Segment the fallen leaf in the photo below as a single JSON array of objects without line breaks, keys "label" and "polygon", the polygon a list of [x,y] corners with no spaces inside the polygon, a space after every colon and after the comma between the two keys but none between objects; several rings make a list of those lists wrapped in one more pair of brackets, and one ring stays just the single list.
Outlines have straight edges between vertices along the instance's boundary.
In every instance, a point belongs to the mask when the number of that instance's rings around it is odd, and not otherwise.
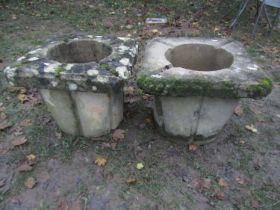
[{"label": "fallen leaf", "polygon": [[132,96],[134,95],[134,87],[132,86],[128,86],[130,87],[127,87],[125,92],[126,92],[127,95]]},{"label": "fallen leaf", "polygon": [[129,177],[127,180],[127,184],[131,185],[136,183],[137,182],[136,178],[132,177]]},{"label": "fallen leaf", "polygon": [[244,140],[240,140],[240,144],[245,144],[246,142]]},{"label": "fallen leaf", "polygon": [[26,137],[25,136],[21,136],[19,137],[18,137],[11,142],[13,146],[18,146],[26,143],[27,141]]},{"label": "fallen leaf", "polygon": [[7,120],[3,120],[1,121],[0,122],[0,131],[4,130],[11,127],[12,126],[11,123],[10,124]]},{"label": "fallen leaf", "polygon": [[32,125],[32,123],[30,119],[26,119],[22,121],[21,120],[20,125],[22,127],[27,127]]},{"label": "fallen leaf", "polygon": [[22,104],[28,101],[29,101],[29,99],[27,95],[26,94],[22,94],[22,93],[17,96],[18,99]]},{"label": "fallen leaf", "polygon": [[27,160],[32,161],[36,159],[36,156],[33,154],[29,154],[31,155],[27,155]]},{"label": "fallen leaf", "polygon": [[211,186],[211,182],[212,184],[211,179],[207,178],[203,178],[202,181],[202,187],[205,188],[209,189]]},{"label": "fallen leaf", "polygon": [[199,146],[196,144],[190,144],[188,148],[189,148],[189,151],[196,151],[197,150]]},{"label": "fallen leaf", "polygon": [[0,188],[4,186],[5,184],[5,179],[1,179],[3,180],[0,180]]},{"label": "fallen leaf", "polygon": [[246,125],[245,128],[253,133],[257,133],[257,130],[253,124],[249,125]]},{"label": "fallen leaf", "polygon": [[58,210],[69,210],[69,207],[67,201],[64,199],[60,201],[58,206]]},{"label": "fallen leaf", "polygon": [[11,198],[10,201],[10,202],[14,204],[19,205],[21,204],[21,200],[20,197],[16,196],[15,196]]},{"label": "fallen leaf", "polygon": [[0,120],[5,120],[6,118],[6,114],[4,112],[0,112]]},{"label": "fallen leaf", "polygon": [[28,177],[25,181],[24,184],[28,189],[32,189],[36,184],[37,183],[36,179],[32,177]]},{"label": "fallen leaf", "polygon": [[241,105],[239,105],[235,108],[234,113],[238,116],[242,116],[243,114],[243,107],[242,109]]},{"label": "fallen leaf", "polygon": [[72,205],[70,209],[71,210],[83,210],[84,209],[82,203],[83,202],[79,199],[75,201]]},{"label": "fallen leaf", "polygon": [[159,30],[157,29],[152,29],[152,31],[151,29],[152,33],[157,34],[155,33],[159,33]]},{"label": "fallen leaf", "polygon": [[105,158],[101,157],[97,157],[95,161],[95,164],[99,166],[105,166],[107,162],[107,160]]},{"label": "fallen leaf", "polygon": [[9,150],[10,149],[0,149],[0,155],[5,155]]},{"label": "fallen leaf", "polygon": [[125,131],[121,129],[116,129],[112,135],[112,137],[115,141],[116,140],[124,139],[124,135]]},{"label": "fallen leaf", "polygon": [[256,209],[260,207],[259,202],[256,200],[252,200],[251,204],[252,208]]},{"label": "fallen leaf", "polygon": [[137,163],[136,167],[139,171],[140,170],[144,168],[144,164],[142,163]]},{"label": "fallen leaf", "polygon": [[244,177],[243,175],[238,175],[237,177],[236,175],[236,180],[239,184],[244,185],[245,182]]},{"label": "fallen leaf", "polygon": [[219,185],[219,186],[223,187],[227,187],[228,185],[228,184],[225,179],[221,178],[220,178],[218,183]]},{"label": "fallen leaf", "polygon": [[22,163],[17,169],[17,171],[22,172],[31,171],[33,168],[32,164],[29,163],[31,162],[26,161]]},{"label": "fallen leaf", "polygon": [[224,200],[225,196],[224,192],[218,191],[217,191],[215,195],[215,197],[219,200]]}]

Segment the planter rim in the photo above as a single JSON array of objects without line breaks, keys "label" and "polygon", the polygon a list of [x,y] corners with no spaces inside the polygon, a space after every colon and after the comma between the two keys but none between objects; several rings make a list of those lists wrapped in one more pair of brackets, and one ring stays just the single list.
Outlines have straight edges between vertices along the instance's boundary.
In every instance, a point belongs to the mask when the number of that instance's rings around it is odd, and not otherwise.
[{"label": "planter rim", "polygon": [[[51,40],[47,44],[29,52],[23,56],[17,59],[17,61],[3,70],[10,84],[16,86],[20,86],[32,88],[57,89],[77,91],[107,92],[112,89],[117,89],[123,85],[123,81],[127,79],[131,74],[132,68],[135,63],[138,50],[138,44],[136,40],[124,37],[97,36],[89,35],[77,35],[73,36],[65,36]],[[52,58],[49,55],[50,50],[60,45],[65,45],[73,43],[78,43],[81,41],[87,41],[100,44],[100,45],[109,47],[110,53],[97,61],[93,61],[81,63],[60,62]]]},{"label": "planter rim", "polygon": [[[249,56],[244,47],[241,43],[233,40],[218,38],[203,38],[176,37],[172,38],[155,38],[148,41],[143,54],[143,62],[140,71],[137,76],[137,81],[140,87],[150,94],[169,96],[202,96],[232,98],[259,98],[267,96],[271,92],[273,84],[269,78]],[[193,70],[178,66],[174,67],[172,63],[166,57],[166,52],[183,45],[197,45],[201,45],[210,46],[217,50],[221,49],[228,52],[233,56],[233,63],[228,67],[216,70],[205,71]],[[200,61],[205,63],[205,60]]]}]

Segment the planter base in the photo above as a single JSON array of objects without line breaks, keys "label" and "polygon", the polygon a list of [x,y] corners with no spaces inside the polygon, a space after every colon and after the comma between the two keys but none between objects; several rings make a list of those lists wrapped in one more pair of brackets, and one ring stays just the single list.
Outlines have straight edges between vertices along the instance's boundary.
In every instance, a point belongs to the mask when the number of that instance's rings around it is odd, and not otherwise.
[{"label": "planter base", "polygon": [[239,100],[237,99],[221,98],[213,98],[196,96],[192,97],[177,97],[161,96],[155,98],[154,111],[155,120],[160,128],[167,133],[176,136],[187,138],[194,138],[193,141],[197,140],[202,141],[206,139],[214,137],[223,127],[233,114],[234,109],[237,105]]},{"label": "planter base", "polygon": [[110,94],[86,92],[55,90],[41,89],[41,93],[44,100],[53,117],[56,121],[60,128],[66,133],[74,135],[81,135],[87,137],[97,137],[108,133],[111,129],[115,129],[121,121],[123,117],[123,95],[122,91],[115,93]]}]

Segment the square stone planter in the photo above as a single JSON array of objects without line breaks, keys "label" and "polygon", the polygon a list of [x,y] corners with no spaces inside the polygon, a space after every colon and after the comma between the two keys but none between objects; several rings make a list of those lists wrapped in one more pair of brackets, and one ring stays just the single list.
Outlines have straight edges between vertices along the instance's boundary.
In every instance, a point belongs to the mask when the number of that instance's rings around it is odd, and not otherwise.
[{"label": "square stone planter", "polygon": [[129,77],[136,59],[138,48],[137,42],[128,38],[90,36],[79,36],[68,38],[63,41],[55,40],[46,45],[34,50],[19,58],[16,63],[8,67],[4,71],[10,85],[21,86],[29,88],[38,88],[53,117],[61,129],[68,134],[90,137],[97,137],[106,134],[112,129],[116,128],[123,119],[123,88],[124,80]]},{"label": "square stone planter", "polygon": [[272,89],[272,82],[249,57],[241,43],[235,41],[223,39],[208,39],[179,37],[181,38],[156,38],[148,42],[144,51],[142,67],[137,77],[138,85],[146,92],[155,96],[154,111],[154,117],[160,129],[165,133],[182,138],[188,143],[202,144],[213,140],[216,134],[220,131],[231,116],[240,98],[252,98],[256,99],[264,97],[270,93]]}]

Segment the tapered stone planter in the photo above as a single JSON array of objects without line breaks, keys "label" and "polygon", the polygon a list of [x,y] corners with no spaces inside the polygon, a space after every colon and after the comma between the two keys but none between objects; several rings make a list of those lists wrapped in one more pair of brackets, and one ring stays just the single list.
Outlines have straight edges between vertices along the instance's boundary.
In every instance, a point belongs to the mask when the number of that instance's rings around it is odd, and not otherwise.
[{"label": "tapered stone planter", "polygon": [[79,135],[90,137],[97,137],[105,134],[118,126],[123,117],[123,81],[129,77],[137,55],[138,45],[134,40],[126,38],[108,37],[94,37],[90,35],[74,37],[61,41],[53,41],[42,47],[28,53],[24,56],[18,59],[16,63],[4,70],[10,85],[20,86],[40,89],[41,94],[52,115],[61,129],[68,134]]},{"label": "tapered stone planter", "polygon": [[146,92],[155,95],[154,112],[155,119],[160,129],[165,133],[184,138],[185,142],[192,143],[202,144],[213,140],[216,134],[220,131],[231,116],[240,98],[261,98],[269,94],[272,88],[272,82],[249,57],[241,43],[229,40],[221,39],[177,38],[157,38],[148,42],[145,48],[144,53],[142,67],[137,77],[138,85]]}]

